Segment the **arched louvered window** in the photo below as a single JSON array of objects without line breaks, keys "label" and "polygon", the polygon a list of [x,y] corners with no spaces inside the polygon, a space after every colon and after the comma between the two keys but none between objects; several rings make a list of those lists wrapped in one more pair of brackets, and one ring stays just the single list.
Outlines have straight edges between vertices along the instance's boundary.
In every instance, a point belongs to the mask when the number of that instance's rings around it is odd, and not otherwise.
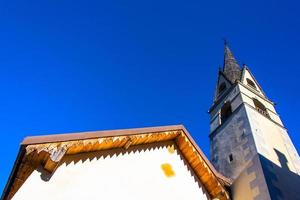
[{"label": "arched louvered window", "polygon": [[266,108],[263,104],[264,103],[262,103],[256,99],[253,99],[254,104],[257,111],[269,118],[270,118],[270,116]]},{"label": "arched louvered window", "polygon": [[221,124],[222,124],[229,118],[232,113],[231,102],[226,102],[221,109]]},{"label": "arched louvered window", "polygon": [[248,85],[254,88],[255,89],[257,89],[256,85],[253,81],[248,78],[245,80],[247,81],[247,85]]}]

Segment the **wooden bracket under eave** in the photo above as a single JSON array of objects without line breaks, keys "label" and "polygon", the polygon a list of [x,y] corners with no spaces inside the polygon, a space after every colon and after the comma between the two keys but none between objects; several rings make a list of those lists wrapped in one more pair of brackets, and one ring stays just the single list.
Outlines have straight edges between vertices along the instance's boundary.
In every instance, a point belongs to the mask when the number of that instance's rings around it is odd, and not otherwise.
[{"label": "wooden bracket under eave", "polygon": [[63,146],[56,149],[56,150],[51,152],[48,159],[45,162],[43,166],[45,170],[52,174],[56,169],[59,163],[63,157],[66,153],[68,149],[67,146]]},{"label": "wooden bracket under eave", "polygon": [[133,141],[132,137],[127,137],[127,140],[124,146],[124,150],[125,148],[126,150],[130,147],[133,142]]}]

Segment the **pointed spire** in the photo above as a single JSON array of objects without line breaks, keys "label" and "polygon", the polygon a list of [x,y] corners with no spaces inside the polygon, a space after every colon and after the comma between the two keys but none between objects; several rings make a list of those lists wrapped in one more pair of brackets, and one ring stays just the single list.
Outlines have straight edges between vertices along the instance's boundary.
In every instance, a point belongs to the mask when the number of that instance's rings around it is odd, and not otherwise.
[{"label": "pointed spire", "polygon": [[228,44],[226,40],[224,40],[224,49],[225,47],[224,54],[224,62],[223,71],[227,78],[233,83],[237,80],[240,80],[241,74],[241,69],[228,46]]}]

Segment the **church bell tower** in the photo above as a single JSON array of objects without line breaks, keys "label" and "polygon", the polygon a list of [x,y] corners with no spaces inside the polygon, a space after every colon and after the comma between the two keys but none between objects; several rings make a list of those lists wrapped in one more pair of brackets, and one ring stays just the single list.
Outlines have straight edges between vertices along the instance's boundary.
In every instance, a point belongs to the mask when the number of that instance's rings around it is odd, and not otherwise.
[{"label": "church bell tower", "polygon": [[287,131],[275,109],[275,105],[267,96],[247,66],[240,67],[233,55],[227,44],[225,42],[224,59],[223,69],[219,70],[214,100],[213,104],[209,110],[210,118],[210,132],[211,160],[216,169],[222,174],[232,179],[233,183],[231,187],[231,191],[233,200],[285,200],[300,199],[298,191],[300,187],[300,158],[289,136]]}]

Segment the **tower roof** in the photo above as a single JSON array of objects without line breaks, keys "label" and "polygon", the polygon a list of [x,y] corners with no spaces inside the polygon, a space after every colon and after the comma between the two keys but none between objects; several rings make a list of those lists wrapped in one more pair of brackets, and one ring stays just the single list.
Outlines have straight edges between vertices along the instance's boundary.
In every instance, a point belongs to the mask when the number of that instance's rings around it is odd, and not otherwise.
[{"label": "tower roof", "polygon": [[224,47],[225,45],[224,54],[224,60],[223,71],[226,77],[233,83],[237,80],[239,80],[241,76],[241,69],[239,65],[233,55],[226,41],[225,40]]}]

